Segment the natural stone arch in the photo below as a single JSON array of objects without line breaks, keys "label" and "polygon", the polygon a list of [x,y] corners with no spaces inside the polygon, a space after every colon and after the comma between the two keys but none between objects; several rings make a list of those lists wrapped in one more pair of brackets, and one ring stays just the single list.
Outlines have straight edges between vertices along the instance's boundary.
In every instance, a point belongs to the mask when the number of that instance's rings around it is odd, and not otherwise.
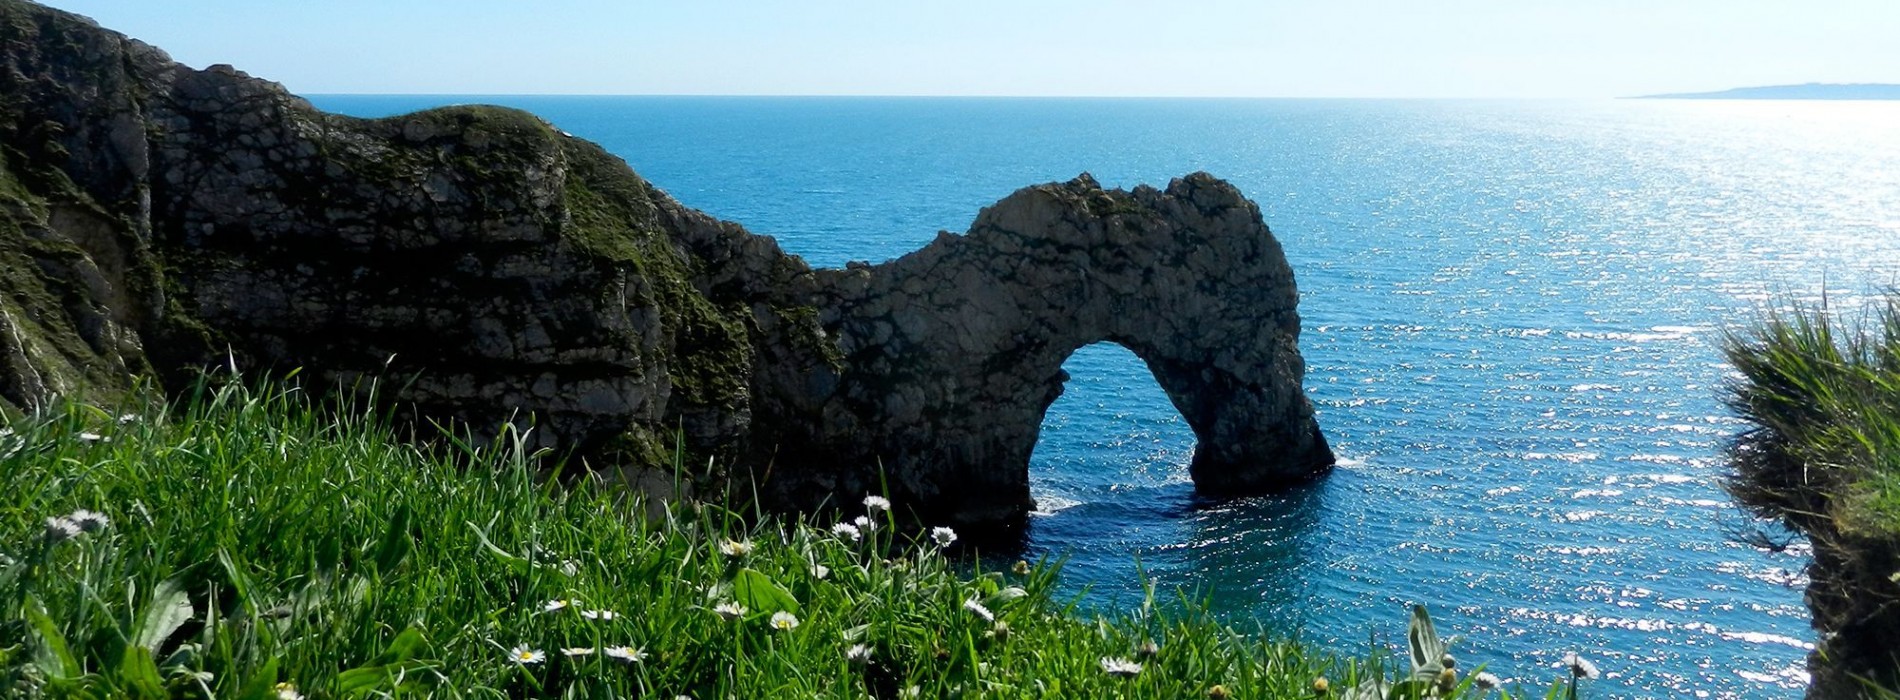
[{"label": "natural stone arch", "polygon": [[[1334,462],[1301,387],[1304,364],[1298,352],[1297,290],[1285,257],[1254,206],[1229,185],[1203,173],[1173,181],[1167,189],[1104,190],[1087,174],[1070,182],[1026,188],[982,211],[966,236],[946,233],[921,250],[881,265],[817,271],[822,322],[842,354],[835,382],[803,408],[806,420],[776,421],[766,412],[755,425],[817,425],[809,441],[783,434],[770,441],[780,460],[771,491],[808,504],[815,489],[846,497],[853,489],[893,491],[927,518],[974,526],[1019,524],[1031,507],[1027,468],[1046,410],[1062,392],[1063,362],[1077,349],[1100,341],[1117,343],[1141,357],[1197,437],[1191,473],[1198,489],[1214,496],[1269,490],[1307,480]],[[882,465],[883,475],[852,468],[853,464]]]}]

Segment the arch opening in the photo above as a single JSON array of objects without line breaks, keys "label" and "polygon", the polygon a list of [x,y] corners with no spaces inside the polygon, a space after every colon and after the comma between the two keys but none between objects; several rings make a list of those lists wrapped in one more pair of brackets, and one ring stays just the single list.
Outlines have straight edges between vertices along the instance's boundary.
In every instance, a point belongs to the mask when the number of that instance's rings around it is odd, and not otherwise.
[{"label": "arch opening", "polygon": [[1196,445],[1196,435],[1145,363],[1135,352],[1109,340],[1080,347],[1061,364],[1066,375],[1061,395],[1044,410],[1030,461],[1030,491],[1038,506],[1032,514],[1045,520],[1045,525],[1056,526],[1052,518],[1082,522],[1081,532],[1096,530],[1085,524],[1098,516],[1126,521],[1133,511],[1174,510],[1192,496],[1193,486],[1188,470]]}]

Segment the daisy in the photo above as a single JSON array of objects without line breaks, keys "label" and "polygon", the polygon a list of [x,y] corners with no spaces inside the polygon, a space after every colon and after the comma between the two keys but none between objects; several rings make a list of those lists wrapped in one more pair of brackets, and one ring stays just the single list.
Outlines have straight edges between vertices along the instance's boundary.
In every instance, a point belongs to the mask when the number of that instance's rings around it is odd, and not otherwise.
[{"label": "daisy", "polygon": [[731,558],[741,558],[751,553],[754,549],[754,545],[748,541],[726,539],[719,547],[722,554]]},{"label": "daisy", "polygon": [[781,611],[774,613],[770,619],[770,625],[775,629],[783,631],[789,631],[795,628],[799,625],[799,620],[789,612]]},{"label": "daisy", "polygon": [[610,621],[618,617],[618,613],[610,610],[584,610],[579,613],[583,617],[590,620],[597,620]]},{"label": "daisy", "polygon": [[280,682],[275,685],[273,690],[274,696],[277,700],[304,700],[304,696],[300,693],[294,684],[287,682]]},{"label": "daisy", "polygon": [[1574,652],[1569,652],[1564,656],[1563,666],[1567,667],[1574,677],[1590,679],[1595,679],[1599,677],[1599,670],[1593,663]]},{"label": "daisy", "polygon": [[87,533],[100,531],[110,526],[110,521],[106,515],[86,509],[79,509],[68,515],[66,519],[74,524]]},{"label": "daisy", "polygon": [[532,649],[525,645],[518,645],[509,651],[510,658],[519,665],[528,665],[541,663],[546,657],[543,651]]},{"label": "daisy", "polygon": [[1031,568],[1028,562],[1024,560],[1020,560],[1012,566],[1012,572],[1019,576],[1025,576],[1031,573]]},{"label": "daisy", "polygon": [[847,649],[845,654],[847,661],[853,664],[864,664],[870,661],[872,654],[871,648],[863,644],[856,644]]},{"label": "daisy", "polygon": [[891,506],[890,501],[884,497],[873,495],[868,495],[863,500],[863,504],[869,513],[874,514],[889,510]]},{"label": "daisy", "polygon": [[75,435],[78,440],[89,443],[104,441],[107,439],[97,433],[85,432],[81,432]]},{"label": "daisy", "polygon": [[57,542],[77,538],[83,531],[79,525],[66,517],[48,517],[45,521],[45,534],[48,539]]},{"label": "daisy", "polygon": [[829,568],[821,564],[813,564],[811,568],[811,574],[814,579],[826,579],[830,572]]},{"label": "daisy", "polygon": [[834,525],[831,529],[833,534],[848,539],[853,542],[858,542],[861,538],[861,534],[860,529],[850,523],[841,522]]},{"label": "daisy", "polygon": [[714,612],[724,619],[730,621],[741,617],[747,612],[746,608],[733,602],[723,602],[714,607]]},{"label": "daisy", "polygon": [[957,540],[957,536],[953,529],[946,527],[934,527],[930,534],[931,537],[940,548],[946,548]]},{"label": "daisy", "polygon": [[1489,672],[1479,672],[1472,677],[1473,683],[1482,690],[1489,690],[1497,688],[1502,684],[1502,680],[1497,676]]},{"label": "daisy", "polygon": [[1120,678],[1131,678],[1139,674],[1142,670],[1142,665],[1122,658],[1102,657],[1099,662],[1103,670],[1108,675]]},{"label": "daisy", "polygon": [[564,656],[572,658],[572,657],[587,656],[595,653],[596,649],[592,647],[571,647],[561,649]]},{"label": "daisy", "polygon": [[1146,640],[1136,648],[1135,652],[1138,657],[1153,657],[1159,655],[1159,647],[1153,640]]},{"label": "daisy", "polygon": [[604,653],[609,657],[629,662],[641,662],[646,658],[647,654],[643,649],[637,647],[625,646],[616,646],[605,648]]},{"label": "daisy", "polygon": [[971,598],[963,603],[962,607],[966,610],[988,622],[994,622],[994,614],[986,607],[980,603],[975,598]]},{"label": "daisy", "polygon": [[578,602],[571,599],[556,599],[544,602],[542,613],[549,613],[559,611],[578,604]]},{"label": "daisy", "polygon": [[863,532],[873,532],[877,527],[877,523],[873,520],[865,516],[857,516],[853,521],[853,525]]}]

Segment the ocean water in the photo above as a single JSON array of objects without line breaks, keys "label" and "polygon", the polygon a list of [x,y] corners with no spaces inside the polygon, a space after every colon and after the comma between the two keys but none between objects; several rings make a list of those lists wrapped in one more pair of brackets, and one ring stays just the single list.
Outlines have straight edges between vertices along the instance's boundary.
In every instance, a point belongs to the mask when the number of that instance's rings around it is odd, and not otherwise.
[{"label": "ocean water", "polygon": [[1040,511],[1032,522],[1030,556],[1066,557],[1069,587],[1088,605],[1114,609],[1140,600],[1142,571],[1163,592],[1186,590],[1244,628],[1257,625],[1351,652],[1373,639],[1401,645],[1407,604],[1428,604],[1463,660],[1533,686],[1550,680],[1563,651],[1582,651],[1606,672],[1593,696],[1798,697],[1813,636],[1801,598],[1809,552],[1799,540],[1776,552],[1745,544],[1736,535],[1755,524],[1730,505],[1719,484],[1722,442],[1741,428],[1719,401],[1731,373],[1716,351],[1720,334],[1772,299],[1796,299],[1851,310],[1900,275],[1900,103],[1600,101],[1058,100],[1024,99],[318,96],[319,107],[370,117],[465,101],[524,107],[613,151],[682,202],[772,236],[817,266],[889,259],[927,243],[939,229],[962,231],[978,210],[1020,186],[1091,173],[1108,185],[1133,186],[1203,169],[1230,180],[1257,201],[1289,256],[1301,287],[1308,389],[1342,464],[1328,479],[1286,494],[1221,503],[1197,502],[1185,471],[1194,439],[1137,359],[1112,344],[1083,348],[1065,365],[1074,378],[1047,416],[1032,468]]}]

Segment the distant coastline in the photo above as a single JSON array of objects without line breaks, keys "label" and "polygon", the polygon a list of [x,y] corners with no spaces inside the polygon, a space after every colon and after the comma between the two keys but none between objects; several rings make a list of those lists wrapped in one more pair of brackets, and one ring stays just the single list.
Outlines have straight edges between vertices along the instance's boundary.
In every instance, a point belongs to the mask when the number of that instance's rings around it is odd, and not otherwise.
[{"label": "distant coastline", "polygon": [[1766,99],[1789,100],[1900,100],[1900,84],[1870,83],[1838,84],[1830,83],[1808,83],[1795,85],[1743,87],[1711,92],[1678,93],[1658,94],[1638,96],[1632,99]]}]

